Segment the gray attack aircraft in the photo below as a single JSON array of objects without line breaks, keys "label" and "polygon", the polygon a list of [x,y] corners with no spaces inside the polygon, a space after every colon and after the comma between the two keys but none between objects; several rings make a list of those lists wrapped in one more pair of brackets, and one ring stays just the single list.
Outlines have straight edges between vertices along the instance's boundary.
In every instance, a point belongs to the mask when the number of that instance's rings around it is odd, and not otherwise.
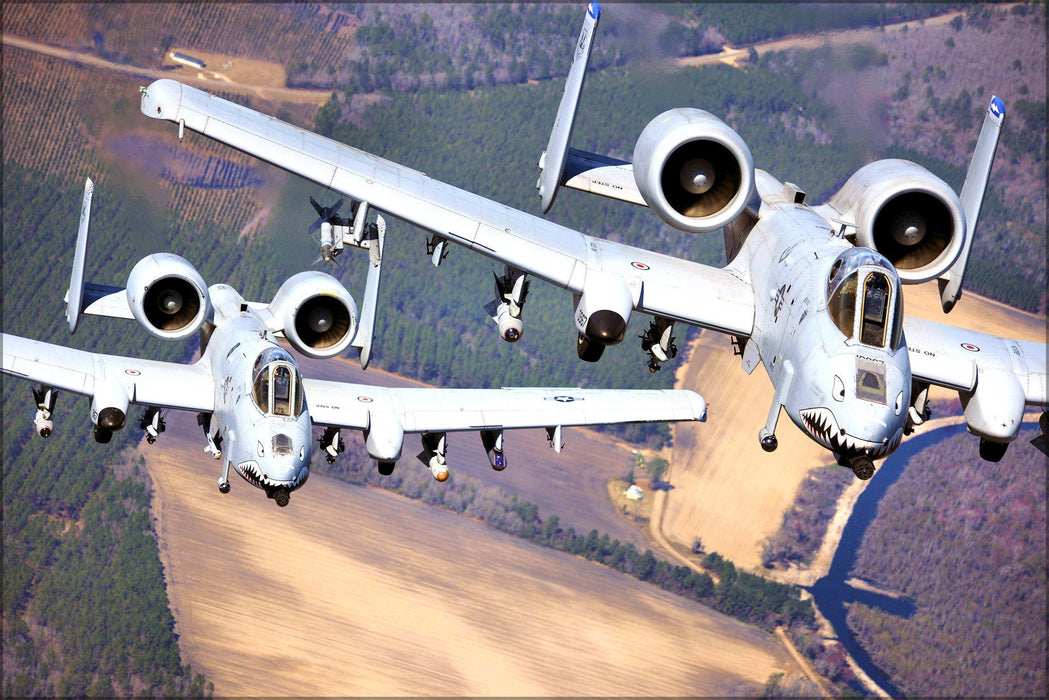
[{"label": "gray attack aircraft", "polygon": [[[762,364],[774,387],[774,399],[758,437],[765,451],[777,449],[776,427],[781,412],[863,480],[875,473],[874,460],[886,457],[929,415],[928,392],[932,384],[958,391],[969,431],[978,437],[981,457],[997,462],[1017,435],[1027,406],[1047,407],[1046,344],[1010,339],[904,315],[902,285],[938,280],[945,314],[961,296],[963,276],[1005,112],[1002,101],[992,97],[961,194],[919,164],[899,159],[878,160],[859,169],[827,203],[813,207],[799,187],[756,168],[747,145],[733,129],[709,112],[693,108],[672,109],[655,117],[640,134],[630,162],[568,148],[600,9],[597,3],[589,4],[537,184],[544,212],[549,210],[561,185],[649,207],[670,226],[691,233],[723,232],[728,263],[718,268],[590,236],[459,189],[418,172],[171,80],[161,79],[142,90],[141,110],[149,117],[178,123],[180,137],[187,127],[356,200],[358,214],[369,206],[431,232],[426,245],[436,266],[453,242],[504,264],[489,310],[506,342],[519,339],[530,274],[573,293],[578,356],[596,362],[606,347],[621,343],[634,311],[654,317],[641,337],[652,372],[676,353],[672,328],[677,321],[730,335],[747,374]],[[322,237],[329,257],[354,238],[350,225],[333,217]],[[1042,431],[1049,427],[1049,416],[1042,412]]]},{"label": "gray attack aircraft", "polygon": [[131,271],[125,288],[85,283],[84,274],[93,184],[87,180],[65,314],[72,332],[83,314],[135,319],[155,338],[184,340],[199,332],[201,359],[188,365],[92,353],[3,333],[3,373],[35,382],[35,431],[42,437],[51,436],[56,398],[60,390],[89,397],[95,440],[105,443],[126,423],[130,404],[145,407],[139,422],[151,444],[165,428],[162,409],[197,411],[208,451],[223,464],[217,487],[228,494],[230,468],[281,506],[287,506],[291,492],[306,483],[313,450],[312,426],[325,428],[318,444],[330,464],[343,449],[342,430],[362,430],[368,451],[382,474],[390,474],[401,455],[405,433],[421,433],[423,449],[418,456],[439,482],[448,479],[447,432],[478,431],[492,467],[498,471],[508,466],[503,443],[503,429],[545,427],[552,447],[560,453],[563,426],[705,419],[706,404],[696,392],[651,390],[581,390],[574,388],[445,389],[379,387],[303,377],[292,355],[276,339],[280,335],[297,351],[314,358],[329,358],[355,346],[363,367],[369,358],[386,223],[380,218],[367,226],[357,243],[369,250],[370,263],[360,320],[354,299],[336,278],[316,270],[299,273],[286,280],[269,304],[247,302],[228,284],[205,285],[197,270],[183,258],[169,253],[154,254],[140,260]]}]

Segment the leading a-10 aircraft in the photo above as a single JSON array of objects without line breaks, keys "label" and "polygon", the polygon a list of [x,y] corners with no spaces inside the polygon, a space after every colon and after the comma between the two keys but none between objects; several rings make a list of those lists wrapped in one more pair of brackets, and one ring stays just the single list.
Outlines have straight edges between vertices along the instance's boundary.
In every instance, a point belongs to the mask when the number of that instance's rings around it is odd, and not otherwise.
[{"label": "leading a-10 aircraft", "polygon": [[491,310],[505,341],[519,339],[529,274],[573,292],[579,358],[596,362],[606,347],[621,343],[634,310],[654,317],[641,339],[653,371],[674,353],[673,323],[681,322],[730,334],[748,374],[762,364],[775,387],[774,400],[758,437],[765,451],[777,448],[775,431],[781,409],[801,429],[864,480],[874,474],[874,460],[888,456],[906,435],[928,418],[928,391],[932,384],[958,391],[969,431],[979,437],[981,457],[996,462],[1017,435],[1027,405],[1047,407],[1046,344],[1003,338],[904,315],[902,285],[938,280],[944,313],[960,298],[963,277],[1004,114],[1002,101],[992,98],[961,195],[918,164],[893,158],[864,165],[826,204],[811,207],[801,189],[755,167],[749,149],[736,132],[714,115],[696,108],[673,109],[655,117],[639,135],[631,163],[567,148],[600,9],[590,3],[537,184],[545,212],[562,185],[647,206],[674,228],[693,233],[724,232],[728,265],[717,268],[593,237],[429,178],[424,174],[320,136],[172,80],[160,79],[142,90],[141,110],[148,116],[178,123],[180,136],[187,127],[431,232],[428,247],[436,266],[451,241],[505,264]]},{"label": "leading a-10 aircraft", "polygon": [[84,314],[136,319],[153,337],[180,341],[200,332],[201,358],[187,365],[92,353],[3,333],[3,373],[38,383],[33,390],[37,405],[34,428],[43,438],[52,435],[54,403],[60,390],[90,397],[95,439],[103,443],[125,425],[130,403],[146,407],[139,421],[151,444],[165,428],[161,409],[172,408],[197,412],[206,440],[205,450],[223,462],[218,490],[228,494],[230,468],[281,506],[287,506],[291,492],[307,482],[312,452],[312,425],[326,427],[318,443],[330,464],[343,448],[341,430],[362,430],[369,455],[378,462],[379,473],[389,474],[400,457],[405,433],[422,433],[423,450],[418,456],[439,482],[448,479],[446,432],[478,430],[492,467],[500,471],[508,465],[503,449],[503,429],[545,426],[553,448],[560,452],[562,426],[705,419],[706,405],[696,392],[514,388],[500,390],[389,388],[304,378],[291,354],[275,340],[279,333],[298,351],[313,358],[332,357],[353,346],[359,350],[362,365],[368,364],[386,224],[381,220],[359,228],[356,246],[369,249],[370,264],[360,320],[354,300],[337,279],[319,271],[302,272],[286,280],[269,304],[247,302],[225,283],[207,287],[194,267],[180,256],[164,253],[146,256],[131,271],[126,288],[85,283],[84,274],[93,183],[87,180],[66,311],[71,332]]}]

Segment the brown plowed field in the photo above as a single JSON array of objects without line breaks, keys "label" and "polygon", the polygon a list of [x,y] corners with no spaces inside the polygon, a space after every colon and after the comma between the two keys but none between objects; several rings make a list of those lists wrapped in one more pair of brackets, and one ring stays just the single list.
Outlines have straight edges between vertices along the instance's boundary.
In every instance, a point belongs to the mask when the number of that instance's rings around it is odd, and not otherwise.
[{"label": "brown plowed field", "polygon": [[[761,542],[779,528],[783,513],[792,505],[798,487],[812,467],[834,461],[829,453],[807,438],[782,414],[777,430],[780,445],[775,453],[767,454],[760,449],[757,436],[773,399],[773,388],[762,368],[747,377],[725,336],[704,332],[694,346],[689,366],[677,386],[700,391],[710,404],[707,424],[675,425],[670,478],[675,488],[668,493],[662,524],[665,537],[687,547],[699,536],[706,550],[719,552],[739,566],[756,572],[760,567]],[[935,284],[904,287],[906,313],[1002,336],[1046,342],[1046,320],[966,292],[950,315],[943,317]],[[957,394],[933,388],[932,398],[948,399]],[[978,459],[976,441],[973,437],[971,459]]]},{"label": "brown plowed field", "polygon": [[156,446],[143,448],[154,487],[153,507],[171,603],[185,660],[214,683],[216,695],[633,695],[698,696],[757,693],[772,672],[794,672],[788,655],[772,636],[585,560],[536,547],[470,520],[381,490],[350,486],[314,476],[285,509],[277,508],[255,489],[237,479],[230,494],[221,496],[213,484],[219,464],[203,457],[192,416],[172,416],[167,432]]}]

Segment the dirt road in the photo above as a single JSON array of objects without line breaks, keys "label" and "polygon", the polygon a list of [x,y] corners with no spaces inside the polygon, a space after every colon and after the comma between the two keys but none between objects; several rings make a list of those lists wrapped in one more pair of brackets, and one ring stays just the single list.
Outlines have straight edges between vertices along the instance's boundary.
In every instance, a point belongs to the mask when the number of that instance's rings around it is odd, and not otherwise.
[{"label": "dirt road", "polygon": [[171,78],[199,87],[259,97],[263,99],[320,106],[327,102],[331,96],[331,90],[314,90],[238,83],[233,81],[208,78],[202,74],[180,70],[176,71],[145,68],[114,63],[93,55],[29,40],[3,33],[2,38],[3,45],[23,49],[98,68],[150,79]]},{"label": "dirt road", "polygon": [[[752,47],[759,56],[772,51],[781,51],[789,49],[813,49],[828,45],[838,45],[861,42],[867,40],[870,34],[875,31],[881,32],[882,28],[868,29],[838,30],[791,37],[736,47],[725,45],[720,53],[680,58],[675,61],[678,65],[687,66],[708,65],[718,63],[725,63],[735,66],[746,59]],[[964,11],[955,11],[922,20],[925,25],[933,26],[950,22],[956,16],[963,15]],[[885,32],[898,31],[919,23],[915,20],[888,25],[883,28]]]}]

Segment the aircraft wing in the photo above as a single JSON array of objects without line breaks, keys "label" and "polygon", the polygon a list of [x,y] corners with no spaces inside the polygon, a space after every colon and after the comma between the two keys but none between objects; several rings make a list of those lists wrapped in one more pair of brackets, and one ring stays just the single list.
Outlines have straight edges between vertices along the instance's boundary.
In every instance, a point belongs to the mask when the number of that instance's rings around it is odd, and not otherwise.
[{"label": "aircraft wing", "polygon": [[1003,384],[999,378],[1010,374],[1016,377],[1017,383],[1009,383],[1021,390],[1025,405],[1049,406],[1047,391],[1047,362],[1045,345],[1041,343],[1003,338],[923,319],[905,317],[904,330],[909,353],[912,377],[917,380],[966,392],[974,392],[983,376],[998,375],[995,383]]},{"label": "aircraft wing", "polygon": [[209,371],[202,364],[187,365],[93,353],[25,338],[4,333],[2,337],[3,373],[80,395],[93,396],[99,383],[106,382],[119,386],[126,391],[130,403],[143,405],[209,412],[214,409],[214,381]]},{"label": "aircraft wing", "polygon": [[140,108],[149,117],[169,120],[189,128],[284,169],[456,243],[572,292],[583,293],[588,276],[619,276],[629,287],[636,310],[748,338],[753,328],[754,303],[751,283],[730,268],[720,269],[589,236],[431,178],[422,173],[299,128],[170,79],[160,79],[144,89]]},{"label": "aircraft wing", "polygon": [[304,392],[312,420],[316,424],[361,429],[369,428],[370,416],[377,414],[395,415],[406,433],[467,431],[472,430],[594,425],[602,424],[691,420],[705,421],[706,405],[702,397],[695,392],[678,390],[585,390],[570,388],[440,389],[420,388],[387,388],[312,379],[303,379]]}]

